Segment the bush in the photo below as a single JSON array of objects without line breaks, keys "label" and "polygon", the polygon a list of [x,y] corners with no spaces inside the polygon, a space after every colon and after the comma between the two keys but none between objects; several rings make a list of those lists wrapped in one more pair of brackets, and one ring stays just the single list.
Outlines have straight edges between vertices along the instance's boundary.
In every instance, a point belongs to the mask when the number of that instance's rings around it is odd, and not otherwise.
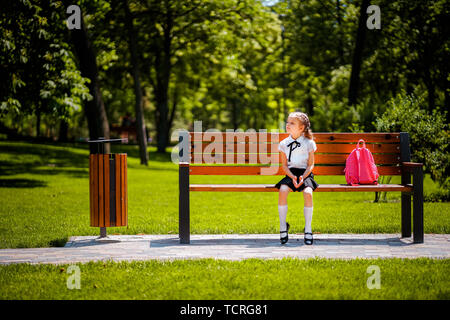
[{"label": "bush", "polygon": [[424,163],[425,171],[430,173],[432,179],[447,189],[449,185],[448,179],[449,173],[448,132],[448,126],[445,121],[446,117],[446,112],[436,108],[431,114],[425,111],[426,107],[424,96],[417,97],[413,95],[408,95],[403,92],[395,97],[388,101],[386,110],[382,116],[376,118],[374,124],[378,132],[408,132],[410,136],[410,141],[412,161]]},{"label": "bush", "polygon": [[429,194],[424,194],[424,201],[427,202],[450,202],[450,189],[443,190],[441,189],[437,191]]}]

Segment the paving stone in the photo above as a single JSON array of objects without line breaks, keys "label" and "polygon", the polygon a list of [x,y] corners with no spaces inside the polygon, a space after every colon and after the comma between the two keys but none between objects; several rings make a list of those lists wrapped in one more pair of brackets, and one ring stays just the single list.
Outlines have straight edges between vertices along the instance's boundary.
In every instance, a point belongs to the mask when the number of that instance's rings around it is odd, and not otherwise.
[{"label": "paving stone", "polygon": [[23,263],[41,263],[66,264],[93,261],[125,261],[157,259],[164,260],[209,258],[219,259],[238,260],[251,258],[272,259],[280,259],[290,257],[302,259],[320,257],[343,259],[368,258],[386,258],[395,257],[408,259],[421,257],[438,258],[450,258],[450,234],[425,234],[425,244],[414,244],[412,238],[400,238],[400,234],[314,234],[314,243],[311,247],[304,244],[302,234],[294,234],[285,245],[279,244],[279,234],[225,234],[221,235],[191,235],[191,244],[180,244],[176,235],[132,235],[110,236],[103,241],[94,236],[77,236],[71,237],[64,248],[0,249],[0,264]]}]

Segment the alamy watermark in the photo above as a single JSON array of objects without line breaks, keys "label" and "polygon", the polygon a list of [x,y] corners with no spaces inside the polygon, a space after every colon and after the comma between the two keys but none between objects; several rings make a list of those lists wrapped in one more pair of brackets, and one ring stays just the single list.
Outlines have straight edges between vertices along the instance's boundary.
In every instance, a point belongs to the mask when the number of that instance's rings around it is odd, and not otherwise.
[{"label": "alamy watermark", "polygon": [[381,274],[379,266],[375,265],[371,265],[367,268],[366,273],[371,274],[368,278],[366,284],[368,289],[372,290],[373,289],[381,289]]},{"label": "alamy watermark", "polygon": [[193,164],[256,164],[261,165],[260,172],[261,175],[274,175],[279,171],[279,166],[270,164],[279,164],[279,152],[278,148],[279,140],[278,129],[272,129],[270,133],[265,129],[260,129],[258,132],[254,129],[249,129],[245,131],[241,129],[226,129],[224,133],[217,129],[208,129],[203,132],[202,125],[202,121],[194,121],[194,132],[190,132],[186,130],[175,130],[172,134],[171,140],[179,139],[179,143],[172,149],[171,158],[173,163],[185,162]]},{"label": "alamy watermark", "polygon": [[369,16],[368,17],[366,23],[367,28],[371,30],[376,29],[381,29],[381,16],[380,7],[377,5],[370,5],[369,7],[368,5],[366,12]]},{"label": "alamy watermark", "polygon": [[79,6],[77,5],[71,5],[67,8],[66,12],[67,14],[71,14],[68,18],[66,22],[67,26],[69,30],[76,29],[81,29],[81,10]]},{"label": "alamy watermark", "polygon": [[68,289],[70,290],[77,289],[81,289],[81,274],[80,267],[76,265],[70,265],[67,270],[67,274],[69,274],[70,275],[67,280],[66,284]]},{"label": "alamy watermark", "polygon": [[[371,5],[367,7],[366,13],[369,15],[367,19],[366,24],[367,28],[371,30],[376,29],[381,29],[381,13],[379,5]],[[68,18],[66,22],[69,30],[76,29],[81,29],[81,8],[77,5],[70,5],[65,12],[68,14],[72,14]]]}]

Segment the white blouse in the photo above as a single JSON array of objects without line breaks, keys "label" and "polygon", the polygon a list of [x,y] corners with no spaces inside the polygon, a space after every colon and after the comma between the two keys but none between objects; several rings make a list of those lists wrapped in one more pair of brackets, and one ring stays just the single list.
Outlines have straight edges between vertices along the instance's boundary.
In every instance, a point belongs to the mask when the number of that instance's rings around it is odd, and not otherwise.
[{"label": "white blouse", "polygon": [[288,161],[288,168],[305,168],[306,170],[309,156],[309,152],[318,150],[316,144],[313,140],[306,138],[303,134],[298,139],[294,140],[290,134],[288,137],[283,140],[279,143],[278,150],[285,153]]}]

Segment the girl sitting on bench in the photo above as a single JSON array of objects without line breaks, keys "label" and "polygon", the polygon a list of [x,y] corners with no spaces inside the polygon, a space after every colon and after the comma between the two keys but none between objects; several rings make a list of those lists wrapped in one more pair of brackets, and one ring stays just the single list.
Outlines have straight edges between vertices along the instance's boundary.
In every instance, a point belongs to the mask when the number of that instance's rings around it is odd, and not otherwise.
[{"label": "girl sitting on bench", "polygon": [[312,135],[309,118],[305,113],[299,112],[293,112],[289,114],[286,126],[286,132],[290,134],[287,138],[281,141],[278,148],[281,153],[282,168],[287,175],[275,185],[279,190],[279,196],[278,207],[280,222],[280,241],[282,245],[288,242],[288,237],[289,225],[286,221],[288,208],[287,203],[287,198],[290,191],[294,191],[303,192],[304,200],[304,216],[305,220],[304,239],[305,244],[309,245],[313,245],[313,236],[311,226],[313,210],[313,200],[312,193],[319,186],[314,179],[312,171],[314,164],[314,153],[317,148]]}]

